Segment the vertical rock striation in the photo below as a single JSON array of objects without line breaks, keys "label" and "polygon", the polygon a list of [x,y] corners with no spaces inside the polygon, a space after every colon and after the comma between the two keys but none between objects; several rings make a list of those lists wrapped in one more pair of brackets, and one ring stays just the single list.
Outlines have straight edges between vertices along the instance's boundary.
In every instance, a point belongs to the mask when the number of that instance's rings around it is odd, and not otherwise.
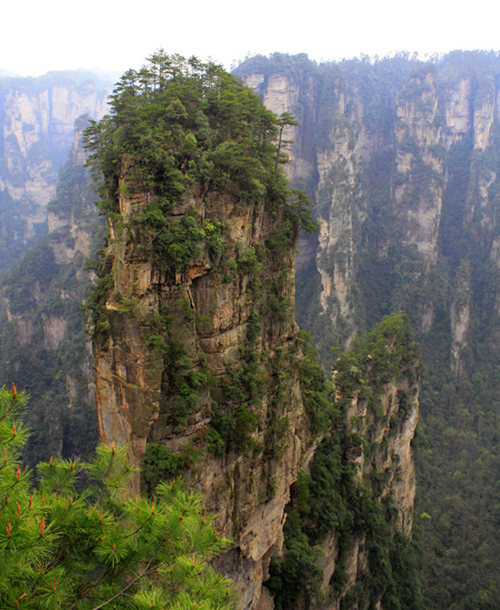
[{"label": "vertical rock striation", "polygon": [[[276,120],[250,91],[212,66],[197,66],[195,75],[182,60],[159,55],[155,64],[139,74],[128,72],[119,84],[110,116],[86,135],[95,161],[104,174],[102,206],[108,215],[108,239],[93,300],[93,343],[98,417],[101,437],[106,443],[126,443],[132,464],[145,466],[142,481],[137,477],[130,492],[153,491],[155,480],[180,474],[203,493],[208,509],[216,513],[220,530],[234,539],[233,547],[219,560],[219,567],[232,576],[241,594],[241,608],[273,608],[273,601],[262,583],[268,579],[271,558],[283,555],[284,529],[293,485],[301,468],[307,467],[322,436],[334,440],[334,457],[350,472],[359,468],[359,482],[369,476],[384,477],[385,488],[377,491],[377,501],[397,503],[394,529],[410,535],[414,480],[409,445],[416,426],[416,393],[413,381],[390,385],[396,372],[390,370],[382,392],[367,405],[366,396],[352,397],[350,417],[375,444],[371,458],[350,454],[336,439],[336,433],[349,427],[344,393],[335,406],[322,372],[302,343],[294,318],[294,259],[299,222],[306,220],[302,195],[290,192],[276,164]],[[311,171],[310,138],[302,141],[305,162],[293,174],[296,179]],[[287,79],[270,79],[269,105],[287,90]],[[272,107],[284,113],[298,101],[297,91],[291,90],[286,100]],[[412,395],[406,402],[409,418],[398,426],[404,388]],[[400,344],[384,334],[382,352],[401,351]],[[333,564],[338,558],[343,534],[334,530]],[[356,510],[344,497],[346,514]],[[405,471],[396,481],[397,461]],[[325,573],[336,572],[326,559]],[[257,77],[255,87],[266,83],[265,77]],[[360,558],[366,542],[358,539]],[[378,601],[383,593],[377,590],[372,597]]]},{"label": "vertical rock striation", "polygon": [[[259,597],[270,556],[281,548],[284,509],[289,499],[289,490],[310,443],[298,375],[302,352],[291,307],[282,317],[274,315],[271,309],[261,317],[256,338],[249,344],[248,336],[256,322],[255,301],[266,302],[271,288],[283,304],[293,299],[293,244],[277,258],[265,251],[265,243],[283,220],[281,215],[272,220],[264,202],[244,207],[238,199],[212,194],[190,193],[188,200],[176,203],[168,219],[177,221],[187,213],[227,225],[223,258],[216,264],[204,247],[182,272],[160,271],[152,260],[139,255],[140,242],[128,242],[118,226],[140,212],[148,201],[148,196],[120,197],[120,218],[111,225],[108,255],[112,261],[113,291],[105,303],[111,334],[104,344],[94,346],[96,387],[100,434],[103,441],[127,443],[134,463],[139,465],[148,442],[161,443],[175,453],[199,452],[184,478],[203,492],[208,509],[217,514],[220,530],[236,538],[236,546],[224,559],[224,569],[234,576],[239,589],[243,592],[242,607],[251,607]],[[214,400],[218,409],[238,409],[230,392],[246,392],[244,375],[256,384],[251,416],[253,424],[247,438],[239,440],[246,448],[230,445],[218,451],[212,443],[214,431]],[[202,386],[187,415],[176,422],[176,374],[194,377],[197,373],[211,379],[211,389]],[[155,348],[155,337],[166,337],[164,324],[169,326],[168,340],[188,362],[185,371],[175,370],[180,364]],[[251,271],[246,269],[245,252],[249,258],[260,247],[258,295],[254,286]],[[228,269],[230,280],[223,274],[224,262],[240,262],[237,270]],[[124,303],[133,303],[131,314],[124,307]]]},{"label": "vertical rock striation", "polygon": [[[275,99],[282,95],[290,112],[314,117],[314,135],[308,158],[312,160],[308,191],[316,203],[319,239],[303,242],[303,249],[315,262],[297,264],[297,305],[299,323],[311,331],[324,367],[333,363],[331,347],[350,345],[355,333],[372,327],[383,315],[400,310],[407,311],[422,343],[423,362],[430,371],[423,389],[423,419],[432,452],[420,452],[421,507],[424,513],[441,515],[425,522],[427,553],[432,559],[426,568],[428,606],[447,607],[454,603],[481,604],[484,596],[498,604],[499,590],[493,584],[499,544],[493,542],[496,525],[485,503],[495,503],[496,434],[485,434],[485,421],[495,431],[499,405],[494,398],[497,386],[500,285],[497,205],[499,189],[499,60],[496,53],[459,51],[426,63],[403,55],[374,62],[354,60],[330,64],[305,63],[304,57],[277,56],[248,59],[237,71],[251,85],[258,82],[263,100],[272,97],[271,84],[288,79],[290,93],[276,87]],[[432,550],[442,546],[458,551],[443,562]],[[446,507],[451,496],[460,513],[451,524]],[[301,164],[303,149],[294,146],[292,163]],[[468,569],[476,573],[466,583],[462,577],[466,556]],[[468,518],[470,514],[479,515],[474,527]],[[487,580],[482,570],[489,565]],[[312,90],[312,100],[303,94]]]},{"label": "vertical rock striation", "polygon": [[367,335],[357,339],[353,348],[335,361],[333,373],[334,406],[330,427],[319,444],[306,472],[302,472],[292,490],[285,532],[285,554],[272,564],[269,585],[280,607],[295,608],[391,607],[395,604],[419,604],[419,588],[412,573],[410,544],[415,493],[415,472],[411,445],[418,421],[419,369],[417,347],[411,336],[406,315],[396,314],[386,318]]},{"label": "vertical rock striation", "polygon": [[[222,569],[232,575],[241,594],[241,608],[257,607],[271,556],[282,548],[282,526],[290,488],[314,443],[302,395],[300,372],[303,355],[294,314],[294,253],[301,205],[290,199],[284,178],[275,169],[274,120],[255,95],[227,75],[216,73],[212,88],[200,90],[196,104],[189,101],[196,79],[183,73],[178,91],[174,98],[176,80],[165,83],[161,108],[155,109],[156,99],[143,95],[143,117],[150,111],[162,113],[167,131],[157,135],[158,149],[164,146],[175,161],[169,168],[171,178],[141,180],[146,150],[122,155],[119,169],[105,175],[108,218],[108,243],[102,264],[102,276],[95,295],[94,361],[99,429],[104,442],[126,443],[134,466],[150,459],[153,451],[167,452],[175,460],[188,485],[194,485],[203,493],[208,509],[216,513],[219,530],[234,538],[234,547],[220,559]],[[238,113],[246,117],[248,108],[237,106],[239,97],[254,110],[242,125]],[[190,139],[201,144],[187,153],[184,147]],[[245,158],[247,146],[255,150],[255,158]],[[173,194],[174,180],[185,185]],[[224,107],[226,92],[231,95],[231,105]],[[136,479],[132,492],[139,492],[140,480]],[[174,103],[179,118],[171,117]],[[119,103],[114,116],[120,121]],[[156,118],[150,128],[158,129]]]},{"label": "vertical rock striation", "polygon": [[4,272],[39,238],[46,233],[47,205],[55,194],[59,170],[66,160],[73,143],[75,120],[83,114],[97,119],[105,113],[110,85],[99,80],[95,75],[89,73],[55,72],[39,78],[0,78],[0,154],[3,160],[0,170],[0,194],[2,226],[0,233],[3,243],[7,238],[10,243],[8,248],[0,247],[0,264]]},{"label": "vertical rock striation", "polygon": [[[316,335],[322,355],[326,358],[328,349],[338,343],[348,344],[356,331],[369,329],[381,316],[398,307],[408,309],[421,332],[430,333],[436,314],[436,302],[424,296],[434,283],[443,259],[452,259],[455,269],[469,256],[464,241],[480,239],[492,257],[494,249],[494,199],[498,177],[494,159],[498,126],[497,111],[498,90],[495,59],[458,53],[433,64],[398,57],[372,64],[356,61],[325,65],[305,64],[303,56],[249,59],[237,71],[271,108],[295,113],[301,126],[296,129],[290,177],[306,183],[315,202],[320,229],[318,243],[303,244],[306,251],[316,256],[315,268],[299,265],[299,320]],[[450,295],[446,295],[449,319],[453,318],[449,353],[459,370],[462,348],[467,342],[468,325],[464,309],[458,324],[457,306]],[[307,299],[302,290],[318,291],[318,299]],[[421,287],[420,293],[405,284],[411,276],[412,283]],[[307,147],[302,146],[307,133],[315,133]],[[379,285],[373,285],[376,273]]]},{"label": "vertical rock striation", "polygon": [[0,384],[8,384],[13,381],[30,393],[30,408],[28,419],[32,431],[24,457],[32,464],[58,454],[67,457],[77,455],[88,456],[97,443],[97,431],[95,409],[95,389],[92,379],[92,359],[90,339],[85,332],[81,308],[89,290],[91,275],[84,267],[84,262],[94,255],[99,245],[100,225],[94,201],[96,196],[89,175],[82,163],[82,153],[79,142],[86,121],[80,120],[76,122],[73,148],[70,157],[62,169],[55,195],[48,204],[48,235],[37,243],[6,276],[0,288],[0,356],[4,364],[0,376]]}]

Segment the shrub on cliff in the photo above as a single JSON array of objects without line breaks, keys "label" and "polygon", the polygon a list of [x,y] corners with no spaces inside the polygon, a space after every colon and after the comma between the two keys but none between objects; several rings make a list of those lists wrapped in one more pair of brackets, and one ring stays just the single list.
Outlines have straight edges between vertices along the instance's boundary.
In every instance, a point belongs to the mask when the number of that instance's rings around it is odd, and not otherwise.
[{"label": "shrub on cliff", "polygon": [[[0,389],[0,607],[5,608],[142,608],[234,608],[234,599],[229,580],[219,575],[207,564],[207,560],[223,548],[227,541],[218,537],[209,518],[202,516],[200,498],[182,489],[178,482],[162,483],[157,487],[154,501],[127,497],[125,486],[132,470],[127,463],[124,449],[100,445],[93,461],[85,463],[57,458],[38,465],[39,485],[33,488],[30,474],[20,463],[20,454],[27,436],[20,417],[27,398],[13,387],[11,392]],[[83,475],[90,484],[83,492],[79,480]]]}]

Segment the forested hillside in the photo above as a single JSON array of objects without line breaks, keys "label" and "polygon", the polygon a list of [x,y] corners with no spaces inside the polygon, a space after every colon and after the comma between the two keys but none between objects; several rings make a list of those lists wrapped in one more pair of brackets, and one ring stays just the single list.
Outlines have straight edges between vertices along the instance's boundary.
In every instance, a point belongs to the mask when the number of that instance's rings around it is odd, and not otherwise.
[{"label": "forested hillside", "polygon": [[494,53],[456,52],[428,63],[403,55],[375,62],[355,60],[317,65],[303,56],[279,55],[249,59],[236,72],[260,93],[268,108],[296,115],[300,126],[289,129],[293,162],[289,175],[313,197],[320,235],[301,241],[297,269],[297,314],[299,322],[312,333],[324,366],[329,369],[335,356],[331,349],[348,345],[356,332],[365,331],[390,311],[406,310],[417,330],[426,369],[422,389],[422,429],[428,442],[419,444],[417,500],[426,574],[426,608],[497,608],[500,604],[498,527],[499,489],[496,482],[498,470],[500,327],[499,236],[500,150],[499,99],[500,58]]},{"label": "forested hillside", "polygon": [[[498,527],[500,511],[498,484],[500,241],[497,224],[500,198],[499,59],[495,54],[458,52],[428,63],[404,55],[374,62],[356,60],[318,65],[301,56],[256,57],[241,65],[236,73],[260,94],[268,108],[284,114],[281,121],[268,114],[250,94],[215,66],[159,57],[149,71],[126,73],[114,93],[114,116],[90,131],[89,140],[105,178],[101,208],[108,214],[109,243],[95,267],[101,277],[91,299],[101,430],[107,440],[125,440],[137,464],[146,453],[143,488],[150,491],[160,479],[181,473],[206,491],[223,527],[236,541],[223,562],[251,603],[268,598],[261,584],[273,554],[269,586],[278,605],[328,604],[367,607],[382,600],[384,608],[497,608],[500,604]],[[87,452],[97,439],[90,352],[80,310],[90,278],[82,264],[100,244],[93,194],[80,158],[74,155],[62,169],[59,186],[48,208],[48,234],[5,278],[1,290],[1,383],[16,382],[34,395],[28,417],[34,431],[27,460]],[[3,177],[5,266],[10,266],[43,230],[45,207],[64,148],[37,150],[30,120],[23,120],[3,138],[5,166]],[[391,317],[366,338],[356,339],[390,313],[406,311],[423,349],[422,424],[418,437],[416,543],[421,545],[425,583],[422,601],[413,552],[399,532],[411,533],[412,477],[410,443],[416,421],[416,352],[403,315]],[[298,224],[310,225],[300,193],[289,191],[279,171],[286,152],[291,154],[288,176],[311,197],[320,231],[300,238],[296,270],[297,318],[311,333],[328,378],[335,362],[333,386],[322,376],[294,324],[293,249]],[[280,557],[283,512],[288,512],[284,557]],[[51,138],[58,141],[57,121],[51,121]],[[313,460],[316,440],[328,430]],[[301,465],[310,470],[301,474],[288,497]],[[17,98],[32,99],[19,85]]]}]

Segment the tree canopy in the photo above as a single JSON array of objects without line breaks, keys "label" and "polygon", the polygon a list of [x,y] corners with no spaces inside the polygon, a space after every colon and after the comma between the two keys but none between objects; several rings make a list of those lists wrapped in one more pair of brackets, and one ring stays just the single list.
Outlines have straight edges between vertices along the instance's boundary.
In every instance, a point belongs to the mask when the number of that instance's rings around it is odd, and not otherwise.
[{"label": "tree canopy", "polygon": [[234,608],[234,596],[229,579],[220,576],[206,563],[229,542],[219,537],[212,525],[212,519],[203,515],[199,496],[185,490],[179,481],[159,483],[153,498],[127,498],[126,485],[132,470],[127,463],[125,448],[99,446],[95,457],[90,463],[54,458],[37,466],[39,484],[33,488],[32,474],[21,465],[20,454],[28,434],[21,419],[27,398],[13,386],[11,391],[0,389],[0,449],[2,457],[0,465],[0,608],[79,608],[83,609],[114,608]]},{"label": "tree canopy", "polygon": [[177,55],[169,56],[160,51],[149,58],[148,64],[139,70],[129,70],[122,76],[111,97],[111,112],[102,121],[93,123],[86,134],[86,145],[93,155],[91,159],[96,169],[106,177],[104,192],[105,207],[112,207],[116,200],[118,181],[125,163],[134,164],[129,173],[136,188],[150,190],[161,199],[161,208],[168,211],[174,201],[194,184],[202,185],[203,190],[211,187],[226,191],[228,187],[239,197],[250,200],[267,194],[285,201],[288,195],[287,181],[275,166],[283,160],[275,144],[280,125],[276,116],[266,109],[257,95],[218,65],[211,63],[203,63],[193,57],[187,60]]}]

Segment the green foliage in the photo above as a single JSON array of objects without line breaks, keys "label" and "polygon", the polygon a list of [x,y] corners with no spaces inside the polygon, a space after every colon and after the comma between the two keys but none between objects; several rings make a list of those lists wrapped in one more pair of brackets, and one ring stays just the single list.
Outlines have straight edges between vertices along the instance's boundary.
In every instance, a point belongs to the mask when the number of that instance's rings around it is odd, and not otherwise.
[{"label": "green foliage", "polygon": [[177,454],[161,443],[148,443],[142,462],[142,470],[143,478],[148,494],[152,496],[159,482],[176,479],[189,464],[189,460],[186,454]]},{"label": "green foliage", "polygon": [[262,268],[262,266],[257,256],[255,248],[252,245],[251,247],[241,254],[241,255],[236,261],[236,268],[244,273],[252,274],[256,274],[260,272]]},{"label": "green foliage", "polygon": [[267,77],[271,74],[278,72],[297,79],[304,80],[309,76],[317,71],[315,63],[308,58],[307,54],[303,53],[292,55],[281,53],[274,53],[267,57],[260,55],[248,58],[237,67],[235,74],[241,78],[254,74],[263,74]]},{"label": "green foliage", "polygon": [[[94,165],[105,177],[103,208],[116,209],[116,187],[120,168],[127,159],[132,159],[135,187],[144,192],[158,188],[162,197],[171,202],[179,198],[192,184],[197,183],[231,192],[247,201],[259,198],[272,191],[275,198],[287,199],[287,186],[283,176],[274,171],[276,151],[273,141],[278,131],[277,118],[266,110],[257,96],[216,64],[203,64],[194,58],[187,60],[179,56],[167,56],[161,51],[151,57],[148,65],[139,71],[128,70],[119,82],[112,97],[110,116],[91,126],[86,135],[87,145],[92,152]],[[162,67],[159,71],[154,67],[156,63]]]},{"label": "green foliage", "polygon": [[[323,575],[317,564],[320,553],[317,546],[331,535],[335,537],[338,552],[327,598],[340,601],[342,607],[371,608],[380,600],[389,608],[423,608],[419,566],[415,558],[415,550],[408,540],[399,533],[395,513],[387,497],[380,502],[382,475],[365,439],[357,432],[354,420],[347,421],[347,409],[355,393],[367,399],[370,415],[377,419],[376,400],[388,382],[406,380],[417,365],[417,346],[412,338],[407,317],[401,313],[386,318],[369,333],[356,339],[353,349],[336,359],[334,372],[335,400],[331,388],[315,361],[313,349],[306,342],[301,374],[305,402],[312,428],[326,432],[315,453],[308,472],[301,472],[292,488],[285,527],[285,551],[283,557],[272,561],[267,585],[273,594],[277,608],[312,607],[321,603],[320,585]],[[354,542],[361,543],[367,558],[367,565],[359,570],[356,586],[345,595],[346,580],[345,565]],[[408,416],[408,398],[400,391],[398,420]],[[366,467],[361,477],[355,460],[363,453]]]},{"label": "green foliage", "polygon": [[200,250],[202,244],[202,240],[206,237],[205,231],[199,227],[195,216],[191,214],[186,216],[178,223],[170,225],[164,223],[161,229],[157,232],[153,240],[154,246],[154,250],[160,257],[159,267],[165,269],[172,269],[179,271],[187,267],[192,260],[196,257]]},{"label": "green foliage", "polygon": [[32,286],[35,277],[40,284],[42,290],[48,287],[58,271],[58,267],[55,261],[53,251],[47,241],[43,240],[36,245],[25,257],[23,260],[14,267],[4,282],[6,286],[6,295],[9,300],[10,309],[14,313],[25,313],[36,308],[36,302],[32,293]]},{"label": "green foliage", "polygon": [[[159,484],[153,501],[128,497],[125,486],[133,472],[126,460],[126,449],[99,445],[95,458],[89,463],[53,458],[38,466],[40,482],[36,489],[30,486],[30,473],[21,466],[19,458],[27,434],[19,418],[27,398],[13,388],[12,393],[0,389],[0,442],[3,461],[0,470],[0,491],[3,498],[0,513],[0,560],[2,567],[0,586],[0,603],[2,607],[51,608],[98,608],[111,604],[118,608],[182,608],[186,607],[235,608],[234,598],[229,580],[216,574],[207,562],[229,542],[218,537],[210,519],[202,516],[200,499],[182,488],[179,482]],[[79,479],[83,473],[92,484],[81,493]]]},{"label": "green foliage", "polygon": [[230,373],[230,377],[222,386],[225,410],[214,404],[211,416],[211,427],[208,439],[210,450],[217,455],[221,455],[226,451],[233,449],[240,451],[254,446],[251,435],[256,428],[259,417],[259,410],[264,388],[264,370],[260,367],[257,351],[250,349],[245,349],[242,355],[240,367]]},{"label": "green foliage", "polygon": [[266,584],[274,596],[275,609],[282,610],[293,607],[299,598],[303,599],[306,607],[310,607],[316,599],[320,597],[319,586],[322,576],[322,569],[317,565],[317,561],[322,555],[321,547],[311,547],[307,537],[295,524],[301,518],[293,511],[288,513],[284,529],[287,542],[286,556],[282,559],[272,559],[270,571],[270,577]]},{"label": "green foliage", "polygon": [[[319,264],[325,272],[346,271],[348,316],[341,315],[333,294],[327,301],[327,315],[319,305],[319,294],[324,287],[313,264],[299,269],[297,285],[297,308],[299,324],[311,332],[325,370],[333,363],[331,347],[348,344],[354,331],[365,332],[386,315],[399,310],[407,312],[419,338],[426,372],[421,393],[421,418],[430,446],[417,452],[418,511],[433,516],[422,524],[425,532],[421,550],[425,557],[425,605],[430,608],[492,608],[500,605],[498,579],[500,551],[492,507],[498,505],[498,397],[498,314],[492,301],[498,300],[499,273],[491,262],[497,252],[500,142],[498,126],[483,132],[488,138],[487,146],[478,143],[476,121],[458,137],[450,124],[450,101],[467,85],[466,99],[471,116],[493,113],[496,85],[500,72],[499,52],[459,51],[424,62],[405,54],[373,61],[364,58],[317,66],[311,61],[307,88],[298,72],[288,68],[282,58],[257,59],[255,73],[264,74],[263,89],[272,74],[285,74],[300,91],[315,90],[314,103],[305,109],[315,117],[314,150],[328,150],[337,161],[318,179],[313,177],[310,192],[316,192],[317,214],[335,230],[335,243],[320,248]],[[432,256],[416,247],[431,243],[414,222],[417,209],[430,214],[432,200],[439,209],[439,237]],[[367,362],[344,361],[343,379],[353,392],[363,391],[369,400],[372,393],[362,385]],[[436,134],[433,143],[423,141],[401,113],[405,104]],[[458,363],[455,359],[457,346],[453,338],[459,316],[468,321]],[[395,165],[402,153],[409,163],[409,173],[397,173]],[[311,137],[309,127],[298,132],[302,142]],[[359,154],[367,133],[373,144]],[[404,412],[405,398],[400,396],[400,415]],[[308,248],[316,248],[314,240],[308,241]]]},{"label": "green foliage", "polygon": [[424,431],[429,443],[417,453],[419,493],[417,497],[417,513],[431,516],[420,520],[423,536],[422,544],[426,578],[425,601],[429,608],[451,607],[454,603],[457,608],[493,608],[497,606],[500,595],[497,579],[499,548],[497,533],[498,525],[492,508],[498,504],[500,491],[497,481],[500,464],[497,449],[497,427],[499,403],[497,397],[499,357],[496,308],[491,287],[498,285],[498,271],[480,262],[477,257],[472,257],[471,290],[471,330],[468,347],[463,354],[463,370],[459,376],[454,375],[442,354],[448,354],[451,341],[448,315],[441,313],[434,326],[432,340],[423,345],[428,371],[424,378],[421,397]]},{"label": "green foliage", "polygon": [[292,501],[289,507],[285,527],[285,553],[282,559],[273,559],[270,570],[270,579],[266,584],[273,594],[277,608],[311,607],[321,600],[319,588],[323,575],[316,562],[322,551],[316,545],[329,534],[334,534],[338,551],[335,568],[330,583],[329,597],[337,598],[342,595],[347,584],[344,569],[354,540],[363,538],[368,560],[367,566],[358,573],[357,585],[341,602],[341,607],[351,607],[355,604],[362,608],[369,608],[382,598],[385,608],[424,608],[421,592],[420,566],[416,558],[416,549],[397,529],[385,507],[380,503],[376,491],[369,488],[366,481],[359,483],[355,476],[356,468],[350,460],[361,440],[356,435],[347,432],[343,415],[337,414],[332,432],[325,437],[316,451],[309,474],[301,473],[292,489]]},{"label": "green foliage", "polygon": [[[203,191],[214,187],[250,201],[268,195],[277,203],[284,203],[288,197],[288,187],[283,175],[275,170],[275,160],[280,156],[273,142],[281,126],[280,120],[267,110],[255,94],[216,64],[203,64],[193,57],[187,60],[179,56],[168,56],[161,51],[149,58],[150,63],[138,72],[131,70],[124,74],[112,95],[111,114],[99,123],[93,123],[86,133],[86,145],[92,151],[91,164],[105,176],[102,207],[116,210],[116,189],[121,165],[129,165],[134,183],[132,187],[143,192],[153,190],[166,202],[170,203],[180,198],[192,184],[204,184]],[[294,193],[292,200],[299,216],[306,202]],[[155,62],[162,65],[160,73],[154,68]]]},{"label": "green foliage", "polygon": [[84,306],[85,310],[89,313],[92,326],[92,335],[97,344],[104,344],[107,340],[109,335],[110,327],[106,311],[106,303],[113,287],[113,275],[109,272],[96,279],[93,289],[86,301]]},{"label": "green foliage", "polygon": [[350,395],[354,389],[360,389],[365,385],[369,374],[370,382],[375,392],[379,392],[382,385],[393,380],[397,380],[408,374],[410,367],[414,367],[419,355],[419,348],[412,335],[407,314],[395,313],[386,317],[368,333],[360,337],[356,336],[352,342],[352,349],[338,359],[335,363],[335,383],[339,386],[346,397]]},{"label": "green foliage", "polygon": [[292,189],[286,207],[286,218],[292,222],[296,230],[302,230],[306,233],[313,233],[317,231],[318,226],[314,220],[311,210],[313,205],[305,193],[298,189]]},{"label": "green foliage", "polygon": [[162,401],[168,402],[168,408],[161,404],[161,409],[168,413],[167,424],[177,428],[185,425],[190,413],[195,412],[203,401],[212,382],[209,370],[202,366],[198,368],[194,366],[183,344],[170,336],[167,343],[163,345],[161,351],[164,357],[165,383],[167,391],[163,394]]},{"label": "green foliage", "polygon": [[300,335],[303,342],[303,350],[304,358],[301,364],[300,373],[300,380],[301,384],[303,401],[308,417],[311,430],[315,433],[323,432],[327,428],[329,419],[332,409],[332,385],[328,381],[324,372],[320,367],[317,361],[317,353],[311,345],[311,336],[305,331],[301,331]]}]

